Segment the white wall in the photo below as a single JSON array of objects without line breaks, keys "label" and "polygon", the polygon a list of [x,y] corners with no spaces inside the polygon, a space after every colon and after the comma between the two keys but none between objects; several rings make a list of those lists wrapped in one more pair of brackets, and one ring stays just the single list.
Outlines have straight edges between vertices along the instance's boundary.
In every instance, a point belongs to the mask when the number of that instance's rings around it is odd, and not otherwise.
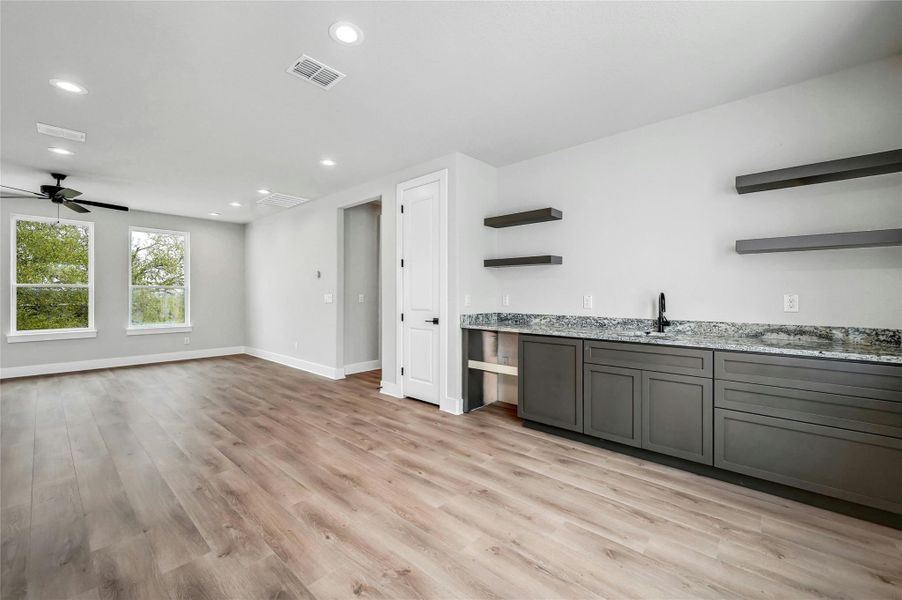
[{"label": "white wall", "polygon": [[[344,226],[344,287],[344,353],[343,366],[354,365],[379,360],[379,341],[380,333],[379,310],[379,228],[381,204],[371,202],[343,210]],[[362,294],[364,302],[358,301]]]},{"label": "white wall", "polygon": [[[244,269],[244,226],[240,225],[137,211],[123,212],[100,209],[81,215],[63,209],[65,218],[95,222],[95,312],[96,338],[31,342],[8,344],[5,336],[10,324],[10,214],[57,216],[56,206],[48,201],[24,199],[4,199],[0,204],[0,312],[3,334],[0,364],[4,370],[28,366],[152,355],[174,352],[188,352],[240,347],[244,345],[245,318]],[[192,333],[127,336],[128,311],[128,226],[139,226],[190,232],[191,317],[193,328]],[[190,335],[190,345],[183,345],[183,338]]]},{"label": "white wall", "polygon": [[[381,197],[382,332],[381,351],[383,381],[390,387],[398,386],[400,371],[396,349],[396,330],[399,313],[396,302],[396,269],[400,258],[396,250],[396,187],[398,183],[444,169],[449,172],[449,297],[446,323],[449,340],[446,362],[448,376],[443,385],[442,408],[452,411],[460,410],[460,331],[457,325],[462,304],[461,285],[474,292],[474,308],[489,309],[493,292],[486,274],[461,264],[472,265],[486,244],[491,244],[493,232],[481,227],[468,232],[465,244],[461,242],[459,224],[482,219],[478,202],[494,202],[492,167],[458,154],[451,154],[371,181],[249,224],[247,230],[248,346],[274,358],[332,377],[341,377],[338,341],[342,336],[338,326],[338,303],[324,303],[324,294],[337,294],[341,287],[338,279],[339,209]],[[314,277],[317,270],[322,272],[321,280]]]},{"label": "white wall", "polygon": [[[902,147],[902,57],[895,57],[532,159],[498,169],[501,213],[551,206],[564,210],[564,221],[498,230],[497,255],[561,254],[564,265],[493,270],[493,282],[480,289],[495,296],[494,308],[501,310],[499,295],[510,294],[511,304],[505,311],[651,318],[658,291],[667,292],[669,318],[902,328],[902,247],[738,256],[733,249],[735,239],[902,227],[902,173],[738,196],[733,186],[736,175],[898,148]],[[800,313],[782,313],[783,293],[800,295]],[[594,311],[582,310],[582,296],[594,294]]]}]

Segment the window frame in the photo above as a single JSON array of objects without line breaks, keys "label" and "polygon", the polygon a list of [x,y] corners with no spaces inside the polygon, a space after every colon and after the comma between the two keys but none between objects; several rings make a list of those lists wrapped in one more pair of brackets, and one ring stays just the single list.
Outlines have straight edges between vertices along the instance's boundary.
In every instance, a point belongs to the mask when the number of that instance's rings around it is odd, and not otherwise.
[{"label": "window frame", "polygon": [[[190,303],[190,232],[135,226],[129,226],[127,240],[128,282],[128,297],[126,335],[139,335],[188,332],[192,331]],[[184,286],[156,286],[132,285],[132,265],[131,261],[132,235],[134,231],[149,233],[183,236],[185,240],[184,273]],[[171,324],[159,324],[141,325],[132,323],[132,294],[134,288],[181,289],[185,289],[185,323]]]},{"label": "window frame", "polygon": [[[8,343],[87,338],[96,338],[95,318],[94,309],[95,305],[94,246],[95,248],[94,222],[24,214],[10,214],[10,319],[7,337]],[[88,228],[88,284],[19,284],[17,280],[17,224],[21,221],[27,221],[45,223],[71,225]],[[88,326],[81,328],[69,328],[26,330],[18,330],[17,315],[17,290],[21,287],[63,287],[88,289]]]}]

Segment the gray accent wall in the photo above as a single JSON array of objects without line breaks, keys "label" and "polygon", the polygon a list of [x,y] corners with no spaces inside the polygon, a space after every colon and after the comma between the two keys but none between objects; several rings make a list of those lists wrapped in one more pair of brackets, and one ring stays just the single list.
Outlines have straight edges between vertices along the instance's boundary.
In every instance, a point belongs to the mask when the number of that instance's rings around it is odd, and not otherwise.
[{"label": "gray accent wall", "polygon": [[[29,342],[9,344],[6,338],[10,323],[10,214],[56,217],[56,207],[48,201],[24,199],[3,199],[0,204],[0,318],[2,322],[0,364],[4,369],[37,365],[238,347],[245,345],[245,281],[244,225],[137,211],[123,212],[100,209],[81,215],[63,208],[60,214],[63,218],[94,222],[95,246],[95,325],[98,333],[96,338]],[[129,225],[190,232],[190,271],[192,332],[133,336],[126,335],[129,309],[128,296]],[[190,344],[184,345],[184,336],[190,336]]]}]

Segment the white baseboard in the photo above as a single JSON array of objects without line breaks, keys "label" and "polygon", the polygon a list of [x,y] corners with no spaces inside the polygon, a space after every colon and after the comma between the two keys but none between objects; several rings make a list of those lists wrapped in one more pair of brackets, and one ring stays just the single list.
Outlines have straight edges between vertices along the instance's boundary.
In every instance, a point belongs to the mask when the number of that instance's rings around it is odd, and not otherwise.
[{"label": "white baseboard", "polygon": [[445,396],[440,403],[440,409],[441,411],[456,415],[463,415],[463,400]]},{"label": "white baseboard", "polygon": [[50,363],[17,367],[0,368],[0,379],[4,379],[22,377],[120,367],[185,360],[240,354],[245,353],[245,348],[240,346],[230,347],[130,356],[105,358],[57,363]]},{"label": "white baseboard", "polygon": [[250,347],[245,347],[244,352],[249,355],[311,373],[335,380],[344,379],[344,373],[343,369],[303,360],[298,358]]},{"label": "white baseboard", "polygon": [[375,360],[362,362],[345,365],[343,370],[345,375],[348,375],[375,370],[381,368],[381,360]]},{"label": "white baseboard", "polygon": [[405,397],[401,391],[401,386],[396,383],[389,382],[382,380],[380,383],[380,393],[397,398],[403,399]]}]

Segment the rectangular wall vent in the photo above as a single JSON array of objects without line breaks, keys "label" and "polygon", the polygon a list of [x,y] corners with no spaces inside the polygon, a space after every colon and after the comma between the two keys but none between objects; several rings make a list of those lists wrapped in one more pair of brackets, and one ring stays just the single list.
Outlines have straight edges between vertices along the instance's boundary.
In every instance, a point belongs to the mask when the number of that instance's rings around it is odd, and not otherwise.
[{"label": "rectangular wall vent", "polygon": [[301,55],[287,70],[287,72],[314,85],[323,89],[330,89],[342,79],[346,75],[306,55]]},{"label": "rectangular wall vent", "polygon": [[257,204],[279,207],[280,208],[289,208],[297,206],[310,201],[306,198],[291,196],[286,194],[272,193],[258,200]]},{"label": "rectangular wall vent", "polygon": [[36,124],[38,133],[51,136],[84,143],[86,139],[86,133],[38,122]]}]

